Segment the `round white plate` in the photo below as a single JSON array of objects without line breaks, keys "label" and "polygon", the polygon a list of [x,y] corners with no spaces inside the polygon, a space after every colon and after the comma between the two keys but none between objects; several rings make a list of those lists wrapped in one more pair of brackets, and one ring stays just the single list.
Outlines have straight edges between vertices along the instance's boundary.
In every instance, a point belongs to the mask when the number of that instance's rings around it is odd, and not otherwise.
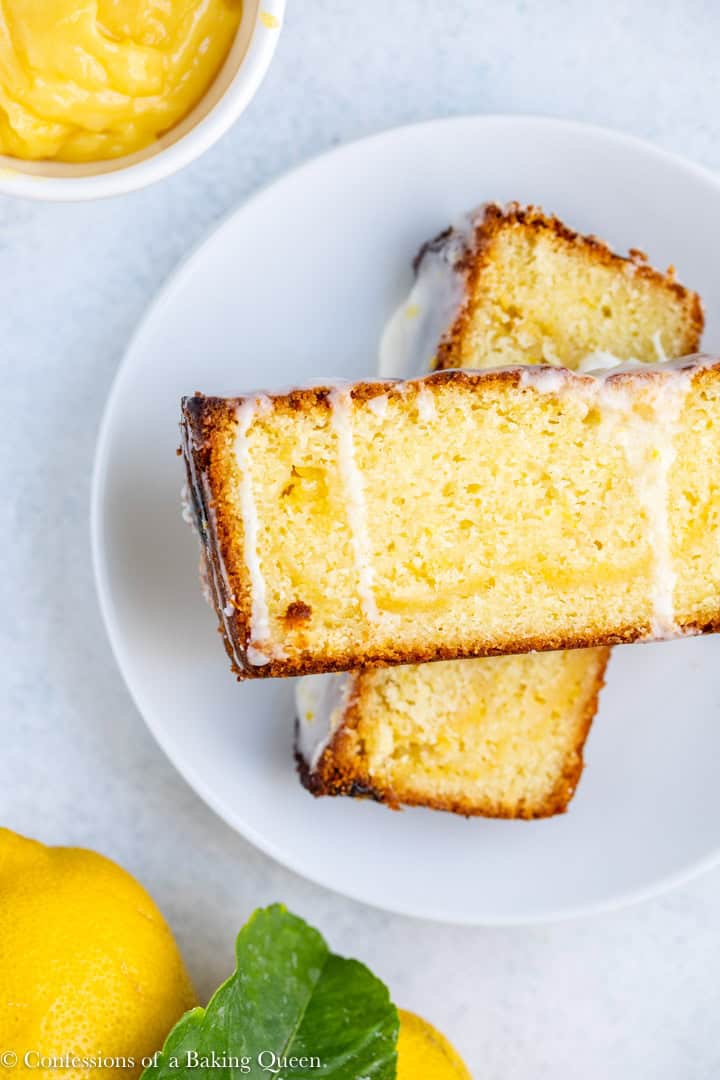
[{"label": "round white plate", "polygon": [[179,397],[197,389],[218,395],[333,376],[360,377],[375,373],[380,329],[411,284],[410,262],[420,245],[464,211],[487,199],[536,202],[583,231],[595,232],[621,250],[640,246],[660,267],[671,263],[707,301],[707,347],[720,348],[720,269],[715,239],[720,233],[720,183],[708,172],[628,137],[577,125],[531,118],[481,117],[444,120],[396,130],[332,151],[261,191],[221,226],[176,274],[152,307],[131,344],[108,401],[97,452],[92,511],[94,560],[100,600],[113,648],[129,689],[156,738],[188,782],[222,817],[268,854],[316,882],[371,904],[406,914],[461,923],[526,923],[578,914],[633,901],[681,881],[717,860],[720,852],[720,638],[616,649],[587,750],[587,770],[568,815],[535,823],[472,820],[421,810],[393,813],[378,804],[347,799],[314,799],[298,784],[292,758],[292,682],[283,680],[236,684],[197,579],[197,541],[180,518],[181,463],[177,457]]}]

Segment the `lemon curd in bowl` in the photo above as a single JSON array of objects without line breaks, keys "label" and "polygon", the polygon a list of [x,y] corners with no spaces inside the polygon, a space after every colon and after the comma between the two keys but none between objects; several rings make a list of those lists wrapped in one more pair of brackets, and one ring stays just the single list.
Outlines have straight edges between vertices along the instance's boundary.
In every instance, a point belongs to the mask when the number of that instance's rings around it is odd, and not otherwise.
[{"label": "lemon curd in bowl", "polygon": [[4,0],[0,17],[0,153],[23,160],[84,163],[119,158],[144,149],[178,124],[206,93],[228,55],[242,20],[242,0],[53,0]]}]

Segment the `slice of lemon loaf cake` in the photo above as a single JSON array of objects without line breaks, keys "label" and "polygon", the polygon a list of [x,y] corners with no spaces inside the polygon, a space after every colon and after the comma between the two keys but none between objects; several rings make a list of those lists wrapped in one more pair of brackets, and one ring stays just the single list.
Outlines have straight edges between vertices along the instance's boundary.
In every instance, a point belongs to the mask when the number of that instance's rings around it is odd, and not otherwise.
[{"label": "slice of lemon loaf cake", "polygon": [[644,365],[594,376],[548,367],[511,367],[483,372],[441,371],[420,379],[298,389],[285,393],[224,399],[199,396],[183,400],[184,448],[195,509],[212,571],[211,583],[236,671],[242,676],[290,675],[358,667],[627,642],[716,629],[720,617],[720,362],[702,357],[664,365]]},{"label": "slice of lemon loaf cake", "polygon": [[412,293],[389,324],[381,346],[381,373],[407,378],[431,368],[485,368],[511,364],[552,364],[576,370],[582,366],[597,368],[609,359],[653,361],[697,352],[704,323],[700,297],[676,281],[672,267],[664,274],[651,267],[642,253],[634,249],[628,258],[616,254],[598,238],[577,234],[558,219],[533,208],[511,203],[505,208],[488,203],[466,217],[458,227],[449,229],[423,247],[416,261],[416,280]]},{"label": "slice of lemon loaf cake", "polygon": [[609,650],[597,648],[383,668],[321,676],[307,676],[299,681],[297,699],[296,757],[302,782],[313,794],[369,796],[396,808],[402,804],[425,806],[469,815],[512,818],[539,818],[565,811],[575,791],[583,766],[583,745],[595,712]]}]

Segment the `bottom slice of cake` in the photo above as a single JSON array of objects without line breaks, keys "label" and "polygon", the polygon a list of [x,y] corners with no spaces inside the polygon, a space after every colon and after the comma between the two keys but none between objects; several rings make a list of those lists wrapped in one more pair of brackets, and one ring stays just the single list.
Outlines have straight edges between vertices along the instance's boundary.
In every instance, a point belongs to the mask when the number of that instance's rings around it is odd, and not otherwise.
[{"label": "bottom slice of cake", "polygon": [[505,818],[540,818],[566,811],[583,769],[583,745],[596,708],[610,650],[600,648],[557,653],[550,665],[542,654],[490,658],[482,662],[454,661],[304,678],[299,685],[295,754],[303,784],[316,795],[350,795],[370,797],[391,806],[418,805],[470,815]]}]

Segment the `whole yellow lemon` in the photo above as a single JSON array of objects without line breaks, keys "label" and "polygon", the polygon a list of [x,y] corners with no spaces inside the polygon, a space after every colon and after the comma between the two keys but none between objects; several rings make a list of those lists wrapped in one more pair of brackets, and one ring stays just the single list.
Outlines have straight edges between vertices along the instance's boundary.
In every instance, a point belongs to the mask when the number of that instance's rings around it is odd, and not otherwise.
[{"label": "whole yellow lemon", "polygon": [[[196,1004],[194,991],[171,933],[156,905],[137,881],[111,861],[89,850],[47,846],[0,828],[0,1062],[10,1078],[18,1072],[39,1080],[103,1080],[108,1077],[137,1077],[142,1070],[141,1060],[159,1049],[172,1026],[186,1010]],[[70,1067],[59,1070],[45,1059],[67,1058]]]},{"label": "whole yellow lemon", "polygon": [[426,1021],[414,1014],[403,1010],[399,1010],[400,1028],[398,1044],[398,1059],[397,1080],[473,1080],[466,1066],[446,1038]]}]

